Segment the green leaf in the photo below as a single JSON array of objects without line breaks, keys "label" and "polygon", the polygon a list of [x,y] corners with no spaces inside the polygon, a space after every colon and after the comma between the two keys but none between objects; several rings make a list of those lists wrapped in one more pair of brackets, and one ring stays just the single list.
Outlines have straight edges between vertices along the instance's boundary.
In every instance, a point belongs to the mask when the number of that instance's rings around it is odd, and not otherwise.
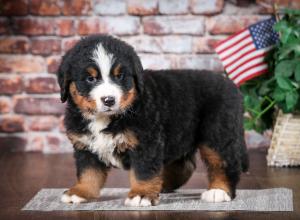
[{"label": "green leaf", "polygon": [[287,109],[288,111],[292,111],[296,105],[298,101],[299,96],[297,92],[298,91],[293,90],[293,91],[288,92],[286,96],[286,101]]},{"label": "green leaf", "polygon": [[275,74],[280,75],[286,77],[290,77],[293,73],[295,66],[295,62],[292,60],[284,60],[280,62],[279,62],[275,68]]},{"label": "green leaf", "polygon": [[245,130],[253,130],[254,128],[254,122],[249,118],[245,118],[244,121],[244,126]]},{"label": "green leaf", "polygon": [[280,88],[287,90],[292,90],[293,88],[293,86],[289,79],[285,77],[278,75],[277,77],[276,75],[276,80],[278,85],[279,85]]},{"label": "green leaf", "polygon": [[300,62],[296,65],[295,72],[295,80],[298,82],[300,82]]},{"label": "green leaf", "polygon": [[285,91],[278,87],[276,87],[273,93],[273,97],[276,102],[279,102],[284,100],[285,98]]}]

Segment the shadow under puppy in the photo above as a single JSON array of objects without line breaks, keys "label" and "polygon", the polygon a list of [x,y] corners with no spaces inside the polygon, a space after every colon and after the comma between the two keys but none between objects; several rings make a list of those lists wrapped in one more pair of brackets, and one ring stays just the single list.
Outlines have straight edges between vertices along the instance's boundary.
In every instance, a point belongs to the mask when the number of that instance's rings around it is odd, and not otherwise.
[{"label": "shadow under puppy", "polygon": [[67,103],[65,115],[65,125],[68,137],[74,146],[77,171],[78,182],[63,194],[61,201],[69,203],[78,203],[99,197],[99,193],[104,184],[109,171],[112,166],[129,170],[131,188],[124,205],[133,206],[147,206],[159,204],[159,192],[174,190],[183,185],[191,176],[195,168],[195,155],[198,149],[207,166],[209,183],[208,190],[201,195],[201,199],[208,202],[220,202],[229,201],[235,197],[236,186],[239,180],[240,173],[248,169],[248,159],[244,139],[242,97],[235,85],[229,80],[221,75],[197,70],[143,70],[140,60],[133,48],[124,42],[110,36],[102,35],[94,35],[83,39],[67,52],[62,61],[57,74],[61,92],[61,100]]}]

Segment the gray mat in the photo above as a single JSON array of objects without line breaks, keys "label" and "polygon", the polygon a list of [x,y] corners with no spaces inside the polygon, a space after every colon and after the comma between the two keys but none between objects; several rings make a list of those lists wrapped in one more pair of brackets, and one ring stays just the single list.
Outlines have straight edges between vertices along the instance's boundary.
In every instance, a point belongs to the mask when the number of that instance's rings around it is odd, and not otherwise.
[{"label": "gray mat", "polygon": [[293,207],[292,190],[284,188],[278,188],[259,190],[237,190],[237,196],[232,202],[214,203],[205,203],[199,199],[201,194],[205,190],[197,189],[185,189],[179,190],[174,193],[162,194],[160,196],[160,204],[156,206],[146,207],[127,207],[123,205],[128,189],[122,188],[106,188],[101,191],[101,198],[98,200],[80,204],[65,204],[60,201],[60,197],[65,189],[43,189],[36,194],[25,206],[22,210],[50,211],[57,210],[63,210],[67,211],[76,210],[181,210],[188,211],[195,210],[224,211],[234,210],[257,211],[293,211]]}]

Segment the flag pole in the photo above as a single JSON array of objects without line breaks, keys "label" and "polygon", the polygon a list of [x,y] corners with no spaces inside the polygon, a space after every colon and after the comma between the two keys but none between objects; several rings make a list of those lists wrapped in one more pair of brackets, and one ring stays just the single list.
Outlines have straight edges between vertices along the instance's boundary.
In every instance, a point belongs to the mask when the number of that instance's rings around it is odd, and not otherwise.
[{"label": "flag pole", "polygon": [[273,7],[273,11],[276,21],[276,22],[280,21],[279,13],[278,12],[278,6],[274,0]]}]

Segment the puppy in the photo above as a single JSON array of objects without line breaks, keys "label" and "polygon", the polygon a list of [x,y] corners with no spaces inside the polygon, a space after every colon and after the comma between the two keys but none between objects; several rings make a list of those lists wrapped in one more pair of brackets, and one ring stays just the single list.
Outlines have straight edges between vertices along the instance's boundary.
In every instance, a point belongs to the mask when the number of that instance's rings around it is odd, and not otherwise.
[{"label": "puppy", "polygon": [[242,97],[238,89],[231,81],[219,74],[214,74],[206,71],[190,70],[143,70],[140,60],[133,48],[124,42],[110,36],[100,35],[94,35],[83,39],[64,55],[57,74],[61,92],[61,101],[67,103],[65,115],[65,124],[67,135],[74,147],[78,182],[63,194],[61,200],[67,203],[78,203],[99,197],[99,193],[112,166],[129,170],[131,187],[124,205],[133,206],[149,206],[159,204],[159,193],[172,191],[183,185],[190,177],[195,169],[195,154],[199,150],[202,158],[207,165],[209,185],[207,190],[201,195],[201,199],[208,202],[223,202],[232,200],[235,196],[236,188],[241,172],[248,169],[248,159],[243,134],[243,114]]}]

